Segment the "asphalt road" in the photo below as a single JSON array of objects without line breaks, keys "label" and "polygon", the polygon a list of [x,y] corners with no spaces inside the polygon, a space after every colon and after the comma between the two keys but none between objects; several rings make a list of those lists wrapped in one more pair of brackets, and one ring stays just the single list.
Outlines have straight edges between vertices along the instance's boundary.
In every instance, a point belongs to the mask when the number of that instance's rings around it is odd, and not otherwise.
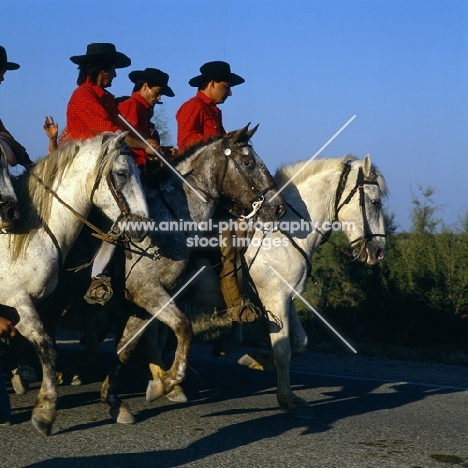
[{"label": "asphalt road", "polygon": [[121,394],[130,405],[137,419],[137,424],[127,426],[114,424],[98,399],[103,367],[96,370],[83,386],[61,386],[58,416],[51,437],[45,437],[35,431],[29,419],[39,383],[33,384],[29,393],[23,396],[11,395],[14,410],[12,425],[0,428],[0,466],[57,468],[130,467],[261,467],[366,468],[468,466],[468,367],[410,363],[346,355],[308,354],[297,359],[293,364],[292,380],[295,392],[310,402],[317,416],[315,421],[298,421],[279,410],[276,400],[275,374],[255,371],[237,364],[237,359],[247,350],[239,349],[228,357],[212,359],[209,346],[196,345],[193,349],[191,363],[200,373],[204,383],[188,382],[185,387],[190,400],[184,404],[173,403],[164,398],[149,404],[145,402],[145,380],[142,369],[131,365],[126,372]]}]

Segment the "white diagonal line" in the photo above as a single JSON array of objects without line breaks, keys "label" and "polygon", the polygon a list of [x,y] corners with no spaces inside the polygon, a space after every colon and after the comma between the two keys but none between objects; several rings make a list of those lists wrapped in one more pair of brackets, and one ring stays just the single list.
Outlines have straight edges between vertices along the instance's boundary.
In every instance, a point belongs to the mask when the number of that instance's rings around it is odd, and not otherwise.
[{"label": "white diagonal line", "polygon": [[117,354],[120,354],[139,334],[143,332],[146,327],[173,301],[207,266],[202,266],[198,272],[193,275],[179,291],[175,294],[160,308],[158,312],[153,315],[133,336],[121,349],[117,351]]},{"label": "white diagonal line", "polygon": [[356,355],[357,352],[336,330],[333,326],[326,321],[310,303],[303,298],[301,294],[282,277],[275,268],[270,265],[269,264],[269,268],[296,294],[298,298],[302,300],[322,321],[327,326],[348,346]]},{"label": "white diagonal line", "polygon": [[120,113],[118,116],[144,143],[153,150],[154,153],[165,163],[166,167],[168,167],[189,187],[190,187],[201,200],[206,203],[206,199],[188,182],[184,178],[160,153],[146,141],[146,139],[126,120]]},{"label": "white diagonal line", "polygon": [[278,190],[268,202],[270,202],[283,191],[285,187],[291,183],[293,179],[299,175],[312,161],[324,149],[356,118],[356,115],[354,115],[345,124],[311,157],[308,162],[303,165],[282,187]]}]

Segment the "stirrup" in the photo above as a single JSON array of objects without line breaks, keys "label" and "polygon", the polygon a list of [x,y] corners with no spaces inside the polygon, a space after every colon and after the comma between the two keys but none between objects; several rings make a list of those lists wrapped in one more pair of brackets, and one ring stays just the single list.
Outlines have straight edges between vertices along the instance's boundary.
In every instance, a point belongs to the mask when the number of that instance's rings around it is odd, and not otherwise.
[{"label": "stirrup", "polygon": [[107,276],[103,275],[92,279],[91,284],[83,298],[88,304],[92,305],[96,304],[105,305],[109,301],[113,294],[113,291],[111,285],[111,278]]},{"label": "stirrup", "polygon": [[236,306],[228,308],[227,311],[231,317],[233,321],[242,322],[246,323],[253,322],[263,317],[260,309],[254,305],[249,301],[245,301],[240,306]]}]

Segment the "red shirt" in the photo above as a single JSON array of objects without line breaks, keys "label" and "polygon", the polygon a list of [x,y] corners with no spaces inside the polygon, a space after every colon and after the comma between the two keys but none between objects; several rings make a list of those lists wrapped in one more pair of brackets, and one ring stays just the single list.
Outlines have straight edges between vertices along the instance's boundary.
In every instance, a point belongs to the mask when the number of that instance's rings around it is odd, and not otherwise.
[{"label": "red shirt", "polygon": [[201,140],[206,141],[212,136],[221,135],[226,133],[222,124],[222,115],[221,111],[214,102],[209,99],[203,92],[198,91],[196,95],[184,103],[177,112],[176,117],[178,124],[178,146],[180,150],[185,147],[198,142]]},{"label": "red shirt", "polygon": [[[119,104],[118,109],[122,115],[138,132],[142,136],[146,139],[150,137],[156,139],[150,122],[153,113],[152,108],[148,102],[137,92],[133,92],[131,97]],[[131,150],[135,163],[138,165],[145,165],[147,158],[144,149],[133,149]],[[135,137],[139,137],[136,134]]]},{"label": "red shirt", "polygon": [[93,84],[88,80],[82,84],[73,93],[68,104],[67,111],[67,120],[66,127],[60,139],[61,142],[66,139],[79,140],[84,140],[90,138],[107,131],[115,132],[119,130],[124,130],[118,115],[118,111],[114,96],[103,88]]}]

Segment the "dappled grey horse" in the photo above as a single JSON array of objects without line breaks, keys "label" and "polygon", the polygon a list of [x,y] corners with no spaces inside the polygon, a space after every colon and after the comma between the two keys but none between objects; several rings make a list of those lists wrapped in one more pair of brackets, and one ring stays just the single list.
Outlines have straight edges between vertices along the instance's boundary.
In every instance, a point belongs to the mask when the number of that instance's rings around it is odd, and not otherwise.
[{"label": "dappled grey horse", "polygon": [[[175,165],[176,173],[166,170],[167,175],[158,188],[148,188],[146,192],[151,218],[160,226],[169,221],[193,221],[198,224],[208,221],[221,197],[232,201],[247,211],[246,217],[255,215],[264,222],[278,220],[285,212],[284,202],[280,195],[273,202],[269,202],[278,191],[273,179],[262,161],[248,142],[258,127],[249,130],[248,126],[224,137],[220,137],[189,149]],[[127,297],[143,311],[130,316],[118,345],[118,357],[102,386],[101,401],[109,405],[112,418],[118,423],[133,423],[134,419],[127,404],[120,400],[117,391],[117,378],[122,365],[127,363],[141,335],[142,327],[152,315],[170,327],[176,335],[177,345],[173,362],[169,369],[158,374],[151,383],[153,396],[161,396],[170,392],[185,376],[188,355],[192,334],[191,325],[188,319],[171,299],[181,289],[188,278],[183,276],[189,261],[190,254],[187,237],[198,233],[176,230],[151,229],[141,247],[141,254],[132,254],[132,258],[126,260],[126,273],[125,284]]]},{"label": "dappled grey horse", "polygon": [[[121,217],[140,220],[147,217],[148,211],[138,171],[123,140],[126,134],[119,135],[108,134],[60,148],[37,163],[33,169],[21,176],[16,188],[22,214],[21,223],[15,223],[15,229],[9,234],[0,236],[0,303],[16,308],[20,317],[17,329],[33,346],[40,360],[43,378],[32,415],[32,423],[41,432],[49,436],[56,417],[57,391],[55,364],[55,349],[52,339],[46,332],[36,305],[54,291],[63,262],[77,237],[92,207],[97,206],[109,220],[115,221]],[[137,241],[142,239],[142,233],[133,234],[129,231],[128,236]]]}]

